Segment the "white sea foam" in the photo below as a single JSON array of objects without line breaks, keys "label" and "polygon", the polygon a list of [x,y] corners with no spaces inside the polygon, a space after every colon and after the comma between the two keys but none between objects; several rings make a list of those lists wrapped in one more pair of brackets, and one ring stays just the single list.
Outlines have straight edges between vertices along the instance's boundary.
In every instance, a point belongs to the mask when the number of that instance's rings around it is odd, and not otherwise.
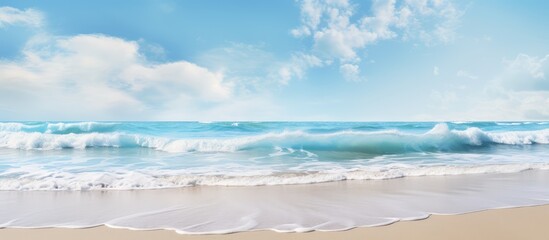
[{"label": "white sea foam", "polygon": [[527,123],[517,122],[496,122],[497,125],[504,126],[516,126],[524,124],[528,124]]},{"label": "white sea foam", "polygon": [[20,131],[30,126],[28,126],[22,123],[12,122],[0,122],[0,131],[6,131],[15,132]]},{"label": "white sea foam", "polygon": [[532,163],[528,164],[505,164],[466,166],[417,166],[402,164],[396,164],[373,166],[356,169],[337,169],[320,171],[294,172],[284,172],[274,173],[267,171],[260,175],[253,175],[253,173],[245,172],[219,175],[207,174],[181,174],[176,171],[161,170],[149,171],[126,171],[119,170],[111,172],[95,172],[73,173],[47,170],[31,167],[26,167],[19,169],[12,169],[0,174],[0,190],[97,190],[114,189],[118,190],[137,189],[148,189],[171,188],[195,186],[257,186],[307,184],[352,180],[381,180],[408,177],[461,175],[474,174],[501,173],[512,173],[536,169],[549,170],[549,164],[539,163]]},{"label": "white sea foam", "polygon": [[[44,150],[49,150],[67,148],[83,149],[87,147],[120,147],[124,142],[124,135],[117,133],[99,134],[101,133],[77,134],[73,134],[73,133],[61,135],[35,132],[30,133],[24,132],[0,132],[0,147],[7,148],[29,150],[35,149]],[[129,139],[132,144],[136,145],[136,142]]]}]

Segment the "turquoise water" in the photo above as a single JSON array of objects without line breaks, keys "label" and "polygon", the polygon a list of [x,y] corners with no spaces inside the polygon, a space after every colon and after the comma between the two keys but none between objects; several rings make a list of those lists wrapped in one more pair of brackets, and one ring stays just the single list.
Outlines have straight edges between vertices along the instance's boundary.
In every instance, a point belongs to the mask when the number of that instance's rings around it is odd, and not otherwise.
[{"label": "turquoise water", "polygon": [[447,175],[518,172],[533,169],[549,169],[549,122],[312,122],[2,122],[0,126],[0,190],[37,190],[60,189],[74,190],[105,189],[163,188],[202,185],[227,185],[234,186],[296,184],[351,180],[385,179],[412,176]]}]

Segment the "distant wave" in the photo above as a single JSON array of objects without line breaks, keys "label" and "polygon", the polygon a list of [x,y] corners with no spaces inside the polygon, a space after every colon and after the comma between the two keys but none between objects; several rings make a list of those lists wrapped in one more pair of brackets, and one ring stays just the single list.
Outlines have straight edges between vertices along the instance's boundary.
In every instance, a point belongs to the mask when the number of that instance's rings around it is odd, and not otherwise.
[{"label": "distant wave", "polygon": [[51,123],[47,124],[45,133],[54,133],[59,134],[76,133],[99,132],[109,132],[114,130],[117,124],[115,123],[110,123],[88,122],[81,122],[77,123]]},{"label": "distant wave", "polygon": [[109,125],[90,123],[86,124],[68,125],[47,125],[54,132],[70,131],[68,134],[60,134],[33,132],[0,131],[0,147],[5,148],[29,150],[48,150],[68,148],[81,149],[95,147],[144,147],[169,152],[233,152],[241,150],[252,150],[258,148],[267,148],[280,147],[298,149],[358,152],[377,154],[390,154],[412,152],[439,152],[463,151],[472,148],[494,145],[516,145],[549,144],[549,129],[528,131],[486,132],[474,127],[463,130],[450,130],[446,124],[438,124],[427,133],[419,134],[404,133],[395,130],[371,132],[347,131],[341,131],[333,133],[314,134],[301,131],[286,131],[231,138],[202,138],[174,139],[116,132],[102,133],[98,132],[88,133],[71,133],[77,129],[83,129],[82,131],[95,128],[108,128]]},{"label": "distant wave", "polygon": [[496,122],[496,125],[505,126],[516,126],[525,124],[529,124],[532,122]]},{"label": "distant wave", "polygon": [[468,174],[511,173],[537,169],[544,170],[549,170],[549,164],[537,163],[529,164],[486,165],[468,166],[414,166],[401,164],[397,165],[377,166],[372,166],[359,169],[344,169],[336,171],[299,172],[274,173],[259,175],[210,175],[180,174],[160,170],[148,172],[139,171],[89,172],[75,174],[66,172],[51,172],[44,170],[31,169],[33,172],[16,178],[17,170],[0,174],[0,190],[92,190],[115,189],[119,190],[172,188],[196,186],[253,186],[276,185],[308,184],[352,180],[381,180],[407,177],[430,176],[463,175]]},{"label": "distant wave", "polygon": [[118,124],[114,123],[94,122],[83,122],[65,123],[61,122],[57,123],[38,123],[34,124],[30,123],[8,122],[0,122],[0,131],[15,132],[35,132],[57,134],[81,133],[102,132],[113,132]]},{"label": "distant wave", "polygon": [[455,121],[451,123],[455,124],[469,124],[473,122],[470,121]]}]

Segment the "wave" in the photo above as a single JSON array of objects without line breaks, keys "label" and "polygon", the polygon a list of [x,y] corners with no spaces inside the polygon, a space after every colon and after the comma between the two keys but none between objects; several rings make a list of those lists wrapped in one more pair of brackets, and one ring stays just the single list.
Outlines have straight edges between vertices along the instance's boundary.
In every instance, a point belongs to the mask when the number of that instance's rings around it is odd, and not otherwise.
[{"label": "wave", "polygon": [[0,122],[0,131],[7,131],[12,132],[23,131],[27,129],[31,129],[37,126],[29,125],[25,124],[16,122]]},{"label": "wave", "polygon": [[65,123],[61,122],[57,123],[34,123],[4,122],[0,122],[0,131],[13,132],[35,132],[57,134],[81,133],[102,132],[111,132],[116,130],[117,123],[93,122],[83,122]]},{"label": "wave", "polygon": [[[106,133],[78,133],[60,134],[33,132],[0,132],[0,147],[5,148],[29,150],[48,150],[68,148],[81,149],[95,147],[144,147],[169,152],[230,152],[251,150],[261,148],[270,148],[277,147],[299,149],[356,152],[378,154],[393,154],[411,152],[441,152],[464,151],[473,148],[495,145],[518,145],[549,144],[549,129],[529,131],[486,132],[474,127],[463,130],[450,130],[446,124],[438,124],[425,134],[416,134],[406,133],[395,130],[371,132],[343,131],[332,133],[314,134],[301,131],[288,131],[250,136],[231,138],[204,138],[174,139],[116,132]],[[62,127],[58,130],[71,128]]]},{"label": "wave", "polygon": [[525,124],[529,124],[529,122],[496,122],[496,125],[505,126],[516,126]]},{"label": "wave", "polygon": [[451,123],[456,124],[470,124],[474,122],[469,121],[455,121]]},{"label": "wave", "polygon": [[48,133],[61,134],[76,133],[99,132],[110,132],[114,130],[117,125],[116,123],[89,122],[81,122],[77,123],[47,123],[45,132]]},{"label": "wave", "polygon": [[32,173],[24,174],[18,173],[16,169],[0,174],[0,190],[97,190],[114,189],[118,190],[176,188],[198,186],[255,186],[309,184],[353,180],[382,180],[408,177],[460,175],[475,174],[513,173],[531,170],[549,170],[549,163],[531,163],[529,164],[481,165],[471,166],[416,166],[401,164],[365,167],[360,169],[347,169],[336,171],[326,171],[286,172],[257,175],[244,174],[240,175],[206,175],[178,174],[171,171],[159,170],[147,172],[143,171],[89,172],[76,173],[60,172],[49,172],[45,170],[31,169]]}]

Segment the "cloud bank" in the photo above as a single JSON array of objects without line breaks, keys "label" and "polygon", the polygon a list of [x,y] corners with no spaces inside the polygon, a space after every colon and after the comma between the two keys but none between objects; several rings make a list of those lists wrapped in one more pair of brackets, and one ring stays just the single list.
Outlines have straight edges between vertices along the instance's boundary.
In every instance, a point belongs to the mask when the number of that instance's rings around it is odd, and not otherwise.
[{"label": "cloud bank", "polygon": [[[233,93],[232,84],[224,80],[223,75],[186,61],[181,61],[162,63],[153,63],[139,52],[139,44],[134,41],[129,41],[119,38],[101,35],[79,35],[67,37],[54,37],[37,36],[27,44],[20,59],[12,61],[6,60],[0,61],[0,84],[2,85],[0,97],[0,111],[6,111],[7,115],[24,116],[28,114],[45,116],[49,119],[105,119],[122,118],[145,119],[150,118],[152,113],[160,115],[170,112],[174,116],[179,111],[182,118],[186,106],[215,103],[225,101],[231,98]],[[185,116],[191,118],[197,116]]]},{"label": "cloud bank", "polygon": [[[431,97],[442,110],[446,111],[444,115],[449,119],[458,120],[544,120],[549,119],[549,78],[549,54],[541,57],[524,54],[518,54],[514,59],[508,60],[503,60],[497,74],[488,81],[484,82],[482,78],[469,74],[467,71],[461,70],[457,72],[456,76],[466,80],[468,79],[476,82],[475,86],[469,89],[456,89],[444,91],[433,91]],[[475,93],[470,95],[473,90]]]},{"label": "cloud bank", "polygon": [[532,56],[525,54],[518,54],[514,60],[504,60],[504,68],[499,76],[492,84],[489,88],[488,92],[492,94],[496,99],[492,101],[486,101],[485,105],[491,105],[496,109],[503,114],[497,117],[512,119],[549,119],[549,54],[542,57]]}]

